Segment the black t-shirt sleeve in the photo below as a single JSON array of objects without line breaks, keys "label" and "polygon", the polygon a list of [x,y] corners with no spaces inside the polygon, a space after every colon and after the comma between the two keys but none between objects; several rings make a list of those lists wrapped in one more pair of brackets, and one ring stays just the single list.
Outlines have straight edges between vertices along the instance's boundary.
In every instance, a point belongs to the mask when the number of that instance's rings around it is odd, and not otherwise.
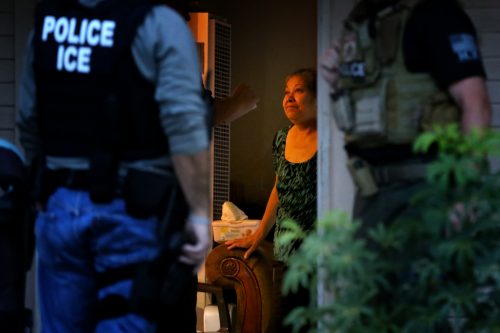
[{"label": "black t-shirt sleeve", "polygon": [[403,37],[403,48],[406,66],[412,72],[428,72],[442,88],[447,88],[452,84],[466,78],[474,76],[486,76],[481,58],[475,29],[473,23],[464,11],[454,1],[440,0],[430,0],[416,6],[410,15]]}]

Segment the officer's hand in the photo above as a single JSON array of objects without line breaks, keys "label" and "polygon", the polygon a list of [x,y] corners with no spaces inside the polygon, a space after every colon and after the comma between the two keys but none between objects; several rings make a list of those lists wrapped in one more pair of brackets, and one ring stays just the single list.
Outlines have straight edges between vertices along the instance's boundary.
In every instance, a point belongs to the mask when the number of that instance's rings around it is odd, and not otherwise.
[{"label": "officer's hand", "polygon": [[184,245],[182,249],[182,254],[179,259],[183,263],[194,266],[193,273],[196,274],[204,260],[210,249],[211,245],[211,224],[202,224],[191,222],[190,223],[189,218],[186,225],[186,230],[188,234],[192,236],[192,241]]},{"label": "officer's hand", "polygon": [[339,44],[335,43],[334,45],[325,50],[325,52],[321,55],[320,60],[320,73],[325,80],[329,83],[331,93],[335,93],[338,89],[339,73],[339,62],[340,48]]},{"label": "officer's hand", "polygon": [[236,116],[240,117],[252,110],[256,108],[258,103],[260,99],[255,93],[250,86],[243,84],[239,84],[235,89],[230,97],[232,99],[234,107],[237,111]]},{"label": "officer's hand", "polygon": [[217,124],[224,122],[229,123],[241,117],[257,107],[257,104],[260,100],[250,86],[243,84],[241,84],[236,87],[231,96],[230,96],[223,100],[216,101],[215,108],[215,119]]}]

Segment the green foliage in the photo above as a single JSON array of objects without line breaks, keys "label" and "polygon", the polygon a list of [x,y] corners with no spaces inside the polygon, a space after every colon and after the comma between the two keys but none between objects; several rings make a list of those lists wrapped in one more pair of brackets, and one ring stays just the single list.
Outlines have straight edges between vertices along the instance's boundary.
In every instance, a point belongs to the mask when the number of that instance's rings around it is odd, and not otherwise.
[{"label": "green foliage", "polygon": [[[374,245],[368,247],[366,241],[355,235],[361,227],[360,221],[352,221],[344,212],[334,211],[318,222],[318,231],[306,234],[292,221],[287,221],[288,232],[276,241],[285,243],[293,239],[302,239],[302,246],[289,258],[289,267],[284,281],[283,292],[291,292],[302,286],[310,289],[312,301],[308,308],[298,308],[287,317],[287,321],[294,326],[296,332],[307,323],[320,323],[321,332],[363,333],[378,332],[430,333],[437,332],[500,332],[500,174],[489,172],[487,157],[500,154],[500,135],[494,132],[474,131],[464,137],[456,124],[448,127],[437,127],[431,132],[423,134],[416,140],[414,148],[418,152],[426,152],[437,146],[438,156],[428,169],[427,186],[413,198],[411,204],[418,206],[420,214],[419,218],[395,220],[391,225],[379,225],[368,232]],[[318,307],[316,286],[319,280],[326,281],[322,296],[329,300]]]}]

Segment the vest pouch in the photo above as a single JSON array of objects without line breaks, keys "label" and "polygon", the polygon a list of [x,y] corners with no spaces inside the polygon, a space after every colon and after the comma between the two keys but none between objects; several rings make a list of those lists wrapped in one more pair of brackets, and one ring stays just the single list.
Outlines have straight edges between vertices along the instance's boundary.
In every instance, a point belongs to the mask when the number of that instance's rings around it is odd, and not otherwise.
[{"label": "vest pouch", "polygon": [[351,133],[354,127],[354,114],[351,106],[351,102],[349,98],[347,90],[343,90],[333,96],[332,95],[334,105],[333,106],[333,114],[337,127],[342,131],[346,133]]},{"label": "vest pouch", "polygon": [[432,127],[436,125],[445,125],[453,123],[459,122],[460,116],[460,112],[458,108],[455,103],[453,103],[448,94],[441,92],[437,92],[424,102],[423,111],[421,122],[421,127],[423,131],[427,131],[432,130]]},{"label": "vest pouch", "polygon": [[394,144],[411,144],[422,130],[422,123],[423,119],[428,117],[430,110],[436,108],[432,105],[436,106],[442,103],[446,103],[447,98],[445,94],[440,93],[432,79],[428,74],[412,74],[408,75],[400,75],[389,83],[386,92],[387,141]]},{"label": "vest pouch", "polygon": [[396,59],[399,48],[400,39],[399,37],[401,32],[402,26],[402,16],[399,12],[394,14],[386,16],[380,20],[379,25],[377,31],[376,43],[378,52],[380,55],[380,59],[383,65],[387,65],[392,63]]},{"label": "vest pouch", "polygon": [[158,214],[162,213],[163,204],[168,200],[168,196],[175,183],[175,175],[171,174],[163,174],[156,172],[145,171],[134,169],[129,169],[125,181],[123,189],[123,194],[128,214],[138,218],[145,218],[154,214]]},{"label": "vest pouch", "polygon": [[358,137],[371,136],[384,136],[386,133],[386,97],[387,80],[382,80],[379,84],[374,87],[353,92],[354,120],[354,125],[353,134]]},{"label": "vest pouch", "polygon": [[369,85],[374,84],[380,76],[381,66],[375,43],[370,35],[368,23],[358,25],[352,22],[347,22],[342,34],[340,41],[339,68],[339,85],[344,89],[355,89]]}]

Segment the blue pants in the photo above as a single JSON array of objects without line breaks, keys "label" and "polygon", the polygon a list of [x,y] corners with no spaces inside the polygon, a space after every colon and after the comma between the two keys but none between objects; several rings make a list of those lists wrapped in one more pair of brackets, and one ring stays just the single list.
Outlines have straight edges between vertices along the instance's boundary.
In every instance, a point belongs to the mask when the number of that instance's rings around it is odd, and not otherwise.
[{"label": "blue pants", "polygon": [[130,313],[104,320],[97,320],[96,307],[99,300],[111,294],[119,295],[127,298],[131,292],[132,280],[123,280],[99,289],[96,280],[97,275],[113,269],[155,258],[159,252],[160,244],[156,235],[157,219],[152,217],[147,219],[136,219],[126,214],[123,199],[117,199],[108,204],[96,204],[91,201],[87,192],[59,188],[49,199],[46,211],[39,214],[36,223],[36,235],[38,258],[38,290],[42,333],[76,333],[155,332],[155,324],[136,314]]}]

